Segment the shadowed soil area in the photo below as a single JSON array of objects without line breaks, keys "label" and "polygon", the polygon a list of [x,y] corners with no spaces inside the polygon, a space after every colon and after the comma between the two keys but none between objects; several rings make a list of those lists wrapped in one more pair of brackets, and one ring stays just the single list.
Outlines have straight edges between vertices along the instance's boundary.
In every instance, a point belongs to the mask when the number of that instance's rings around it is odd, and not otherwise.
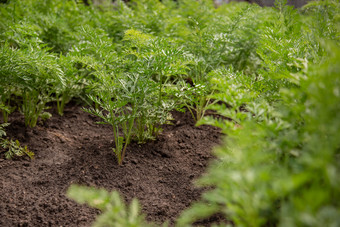
[{"label": "shadowed soil area", "polygon": [[[130,202],[132,198],[138,198],[142,207],[142,212],[146,215],[147,220],[161,223],[169,219],[171,225],[181,212],[200,197],[203,190],[195,187],[193,182],[203,173],[212,156],[212,147],[219,143],[220,134],[218,129],[208,126],[195,127],[189,113],[173,112],[173,124],[163,126],[164,130],[158,138],[145,144],[139,144],[132,142],[128,147],[127,153],[123,166],[118,166],[112,150],[113,144],[112,128],[108,125],[99,125],[95,123],[98,119],[83,111],[80,106],[74,104],[66,107],[64,116],[60,116],[52,109],[53,117],[33,129],[25,128],[23,118],[20,113],[13,113],[10,117],[11,125],[6,128],[8,136],[19,141],[35,153],[35,159],[30,161],[28,157],[22,157],[15,160],[5,160],[3,154],[0,155],[0,226],[90,226],[100,211],[84,205],[80,205],[64,196],[70,184],[77,184],[104,188],[110,191],[115,190],[119,191],[126,201]],[[200,224],[208,225],[214,220],[208,220]]]}]

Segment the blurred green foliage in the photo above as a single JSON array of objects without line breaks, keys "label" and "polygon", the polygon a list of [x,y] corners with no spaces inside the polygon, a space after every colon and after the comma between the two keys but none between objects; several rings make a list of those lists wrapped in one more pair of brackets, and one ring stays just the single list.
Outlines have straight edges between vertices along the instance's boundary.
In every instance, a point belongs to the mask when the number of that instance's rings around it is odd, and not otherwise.
[{"label": "blurred green foliage", "polygon": [[[313,2],[305,6],[301,13],[283,4],[277,4],[275,20],[265,22],[257,51],[261,59],[261,67],[254,75],[247,75],[245,71],[241,72],[232,67],[219,69],[211,72],[211,80],[218,91],[211,96],[220,104],[212,104],[209,108],[218,112],[223,118],[206,117],[199,123],[216,125],[227,135],[222,144],[215,151],[218,158],[210,167],[207,174],[196,183],[202,186],[211,186],[215,188],[203,194],[202,200],[183,213],[178,222],[178,226],[185,226],[215,213],[222,213],[237,226],[340,226],[339,209],[340,183],[338,177],[340,170],[339,116],[340,100],[340,49],[338,40],[339,34],[339,3],[331,2]],[[329,33],[320,35],[318,31],[327,29]],[[209,212],[202,212],[205,206],[210,208]],[[312,22],[323,19],[316,23]]]},{"label": "blurred green foliage", "polygon": [[154,226],[149,223],[147,223],[143,215],[140,214],[140,206],[137,200],[135,199],[132,200],[129,206],[126,206],[124,202],[116,191],[110,193],[103,189],[98,189],[76,185],[72,185],[67,192],[67,196],[73,199],[81,204],[85,203],[94,208],[101,210],[102,214],[98,216],[97,220],[93,224],[94,227],[107,227],[111,226],[122,227],[139,227]]},{"label": "blurred green foliage", "polygon": [[[178,226],[185,226],[216,213],[222,214],[236,226],[339,226],[339,189],[340,153],[339,135],[340,53],[339,43],[340,31],[340,3],[335,0],[311,2],[298,10],[286,5],[284,0],[277,2],[274,8],[264,8],[248,3],[230,3],[215,9],[212,1],[196,0],[161,1],[153,0],[132,1],[128,3],[104,1],[99,5],[85,5],[79,1],[66,0],[28,1],[11,0],[0,6],[0,109],[4,123],[8,121],[10,114],[16,110],[23,112],[27,126],[34,127],[40,119],[48,117],[47,109],[51,103],[57,103],[58,112],[62,115],[65,105],[74,98],[82,99],[87,111],[101,118],[104,123],[112,125],[115,142],[114,152],[120,165],[123,159],[126,147],[132,139],[142,143],[158,136],[161,126],[171,120],[170,112],[174,109],[188,110],[199,124],[208,124],[220,127],[226,136],[223,143],[216,149],[217,160],[212,163],[206,175],[197,184],[214,188],[204,194],[202,200],[183,214],[178,221]],[[131,219],[117,194],[112,194],[116,205],[101,208],[105,214],[99,220],[108,225],[135,223],[131,226],[144,224],[135,211],[137,206],[132,204]],[[110,193],[73,188],[86,196],[77,200],[92,204],[99,194],[104,193],[106,198],[110,198]],[[124,210],[123,219],[117,219],[116,206]],[[207,110],[213,110],[220,117],[204,116]]]}]

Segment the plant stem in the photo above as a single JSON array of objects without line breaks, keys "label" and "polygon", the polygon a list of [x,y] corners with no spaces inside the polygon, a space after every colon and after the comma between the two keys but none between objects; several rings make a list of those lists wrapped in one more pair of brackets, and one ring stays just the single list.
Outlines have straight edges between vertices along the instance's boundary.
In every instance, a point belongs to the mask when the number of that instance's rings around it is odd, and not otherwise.
[{"label": "plant stem", "polygon": [[[126,149],[130,139],[132,129],[134,121],[134,119],[133,117],[131,121],[130,119],[128,132],[127,136],[124,146],[123,150],[122,150],[120,162],[117,164],[121,165],[124,158],[125,157]],[[135,114],[134,112],[133,114]]]}]

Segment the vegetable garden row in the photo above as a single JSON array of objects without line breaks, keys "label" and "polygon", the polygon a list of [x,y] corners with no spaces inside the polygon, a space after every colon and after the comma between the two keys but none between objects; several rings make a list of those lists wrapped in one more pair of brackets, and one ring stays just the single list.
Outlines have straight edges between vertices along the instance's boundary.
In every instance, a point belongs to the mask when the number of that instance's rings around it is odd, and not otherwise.
[{"label": "vegetable garden row", "polygon": [[[123,163],[129,142],[147,143],[161,133],[162,126],[170,121],[172,110],[189,111],[198,125],[207,124],[221,128],[225,136],[223,143],[215,149],[217,158],[197,184],[213,188],[204,194],[201,200],[183,213],[177,222],[177,226],[187,226],[202,218],[221,213],[236,226],[340,226],[340,94],[340,3],[334,0],[310,2],[300,10],[287,6],[284,1],[277,1],[274,8],[262,8],[254,4],[242,3],[231,3],[215,8],[212,1],[178,0],[150,0],[132,1],[128,3],[104,1],[99,5],[86,5],[79,1],[67,0],[25,1],[11,0],[5,4],[0,4],[0,111],[2,117],[0,128],[0,142],[7,159],[23,155],[35,156],[27,147],[20,146],[20,142],[5,137],[9,117],[15,110],[23,114],[26,127],[35,127],[38,121],[47,121],[52,116],[47,110],[52,105],[56,105],[59,114],[63,115],[65,105],[74,99],[83,103],[84,111],[100,118],[102,123],[112,125],[113,151],[119,166]],[[68,193],[71,198],[102,210],[95,224],[99,226],[147,226],[152,224],[145,221],[139,213],[137,202],[133,201],[127,209],[117,193],[77,186],[72,186]],[[213,111],[215,115],[206,115],[206,110]]]}]

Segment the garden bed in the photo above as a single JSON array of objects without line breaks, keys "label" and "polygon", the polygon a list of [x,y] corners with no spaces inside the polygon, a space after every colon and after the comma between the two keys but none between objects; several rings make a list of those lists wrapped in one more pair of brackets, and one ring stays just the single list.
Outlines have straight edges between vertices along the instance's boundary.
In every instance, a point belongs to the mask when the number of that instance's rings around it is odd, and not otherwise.
[{"label": "garden bed", "polygon": [[128,147],[127,155],[122,166],[118,166],[115,156],[112,151],[113,143],[112,128],[108,125],[99,125],[95,123],[98,119],[81,110],[80,106],[74,104],[66,107],[64,116],[57,115],[56,110],[52,110],[53,114],[52,118],[32,129],[25,127],[23,117],[18,113],[13,113],[10,117],[11,124],[6,131],[11,138],[17,139],[35,153],[35,159],[22,158],[15,160],[5,160],[3,154],[0,157],[0,174],[2,178],[0,186],[0,226],[90,226],[100,211],[77,203],[66,197],[66,192],[71,184],[77,184],[104,188],[108,190],[118,190],[128,203],[133,198],[138,198],[142,206],[142,212],[147,215],[147,220],[161,223],[167,220],[172,224],[181,212],[200,197],[202,190],[194,186],[194,182],[204,171],[212,156],[211,152],[213,146],[219,143],[220,131],[210,126],[204,126],[196,127],[189,113],[173,112],[173,124],[163,126],[164,130],[158,138],[145,144],[131,143]]}]

